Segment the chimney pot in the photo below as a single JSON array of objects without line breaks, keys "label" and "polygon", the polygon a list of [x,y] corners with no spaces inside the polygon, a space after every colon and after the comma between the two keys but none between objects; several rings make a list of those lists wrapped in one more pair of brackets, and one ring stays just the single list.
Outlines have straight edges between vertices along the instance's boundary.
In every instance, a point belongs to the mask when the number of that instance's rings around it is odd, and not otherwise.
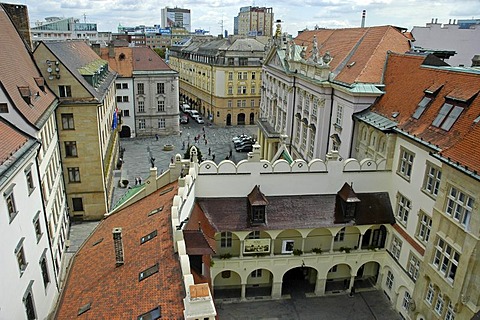
[{"label": "chimney pot", "polygon": [[114,249],[115,253],[116,265],[117,267],[123,265],[124,263],[123,245],[122,238],[122,228],[117,227],[112,230],[113,237],[114,243]]}]

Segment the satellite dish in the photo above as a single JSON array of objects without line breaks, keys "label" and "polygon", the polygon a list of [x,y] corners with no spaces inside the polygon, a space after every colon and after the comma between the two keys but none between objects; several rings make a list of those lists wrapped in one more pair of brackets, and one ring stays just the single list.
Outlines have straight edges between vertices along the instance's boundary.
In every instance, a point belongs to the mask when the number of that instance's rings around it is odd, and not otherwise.
[{"label": "satellite dish", "polygon": [[60,70],[57,66],[55,69],[56,72],[59,72]]},{"label": "satellite dish", "polygon": [[54,78],[53,74],[52,76],[51,74],[49,77],[49,80],[53,80]]},{"label": "satellite dish", "polygon": [[47,70],[47,72],[51,73],[52,72],[52,68],[50,67],[48,67]]}]

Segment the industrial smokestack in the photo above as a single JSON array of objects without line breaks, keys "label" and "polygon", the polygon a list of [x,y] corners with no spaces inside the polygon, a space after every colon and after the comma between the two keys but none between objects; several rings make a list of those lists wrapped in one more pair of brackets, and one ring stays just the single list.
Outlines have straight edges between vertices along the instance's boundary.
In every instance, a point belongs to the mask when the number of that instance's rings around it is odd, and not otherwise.
[{"label": "industrial smokestack", "polygon": [[364,28],[365,27],[366,11],[367,10],[363,10],[362,13],[361,28]]},{"label": "industrial smokestack", "polygon": [[114,228],[112,232],[113,236],[116,265],[117,267],[123,265],[124,263],[123,247],[122,236],[122,228]]}]

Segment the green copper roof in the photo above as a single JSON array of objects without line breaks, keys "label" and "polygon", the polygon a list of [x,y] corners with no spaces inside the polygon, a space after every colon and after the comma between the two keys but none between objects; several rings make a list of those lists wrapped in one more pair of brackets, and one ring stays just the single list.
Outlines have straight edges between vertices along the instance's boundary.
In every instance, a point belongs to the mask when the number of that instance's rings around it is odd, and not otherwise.
[{"label": "green copper roof", "polygon": [[132,187],[126,191],[123,195],[115,204],[111,209],[110,211],[112,211],[125,203],[135,195],[142,189],[143,189],[144,185],[142,184],[143,185],[139,185]]},{"label": "green copper roof", "polygon": [[93,75],[101,68],[99,67],[105,66],[106,68],[107,61],[106,61],[102,59],[97,59],[78,69],[77,69],[80,74],[84,76],[89,75]]}]

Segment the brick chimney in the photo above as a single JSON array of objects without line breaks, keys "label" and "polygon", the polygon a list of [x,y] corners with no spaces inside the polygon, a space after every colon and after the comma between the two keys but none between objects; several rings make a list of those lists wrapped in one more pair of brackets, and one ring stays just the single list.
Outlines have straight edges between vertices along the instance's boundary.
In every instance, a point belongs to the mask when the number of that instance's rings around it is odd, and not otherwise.
[{"label": "brick chimney", "polygon": [[116,265],[117,267],[123,265],[124,263],[123,245],[122,238],[122,228],[114,228],[112,232],[113,236],[114,244],[115,257],[116,261]]}]

